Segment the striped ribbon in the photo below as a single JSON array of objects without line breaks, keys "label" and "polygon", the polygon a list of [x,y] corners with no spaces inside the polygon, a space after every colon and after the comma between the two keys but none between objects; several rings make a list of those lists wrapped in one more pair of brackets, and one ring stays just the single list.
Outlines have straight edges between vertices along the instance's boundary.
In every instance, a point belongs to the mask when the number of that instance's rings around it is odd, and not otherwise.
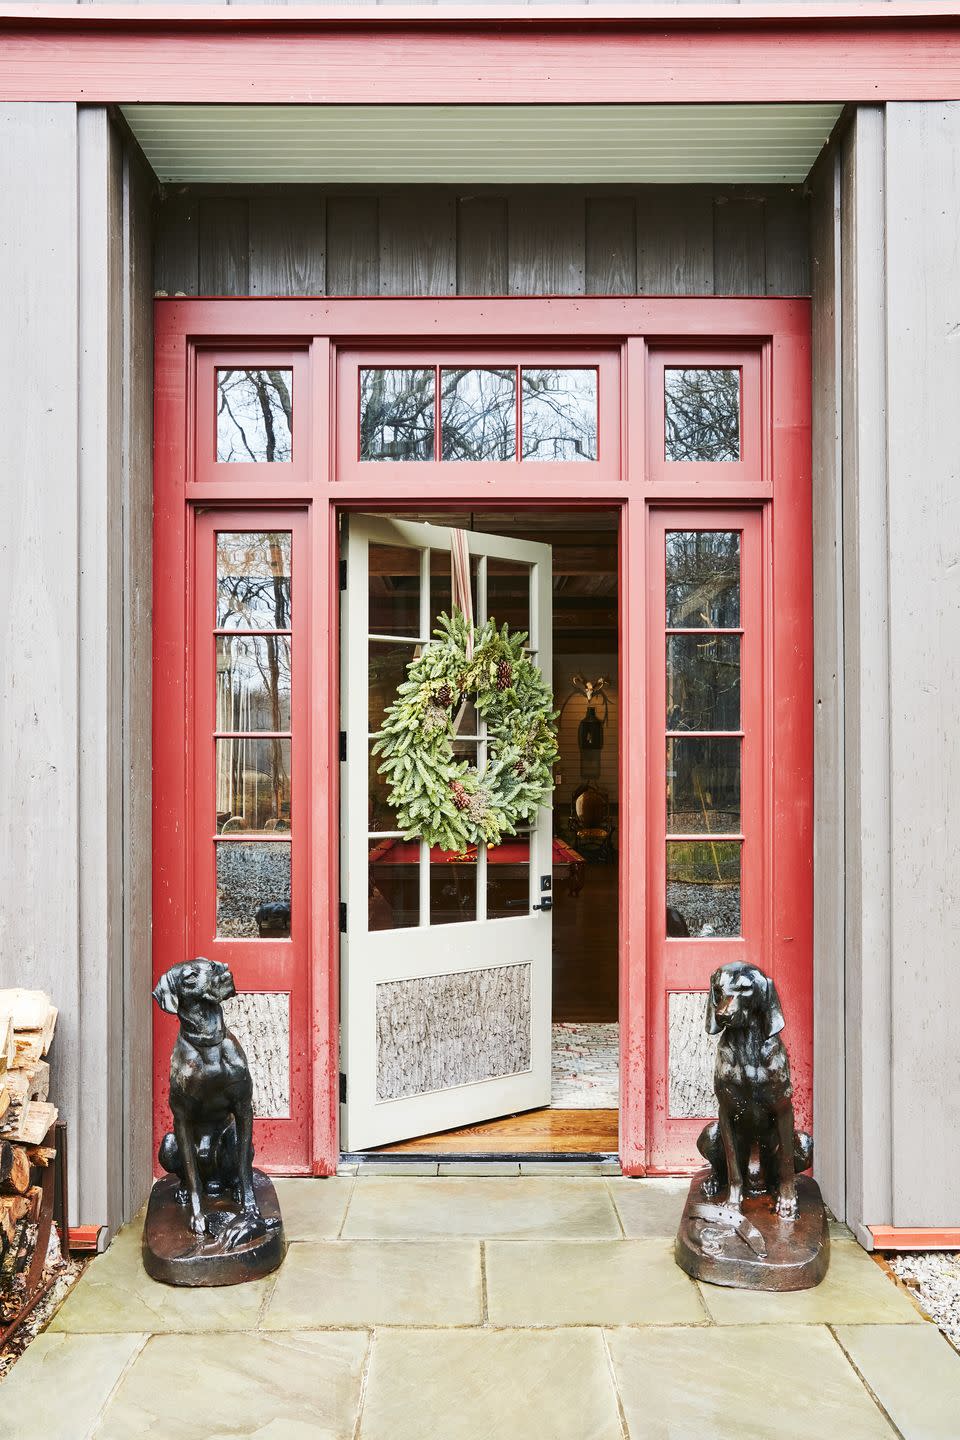
[{"label": "striped ribbon", "polygon": [[452,605],[460,609],[465,618],[467,631],[466,646],[466,656],[469,661],[473,656],[473,635],[474,621],[468,543],[468,531],[454,528],[451,532],[451,569]]}]

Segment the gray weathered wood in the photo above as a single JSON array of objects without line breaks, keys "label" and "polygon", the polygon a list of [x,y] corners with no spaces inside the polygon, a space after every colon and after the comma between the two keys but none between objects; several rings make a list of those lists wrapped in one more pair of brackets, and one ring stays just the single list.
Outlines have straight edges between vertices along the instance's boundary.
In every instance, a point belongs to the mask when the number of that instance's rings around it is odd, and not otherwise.
[{"label": "gray weathered wood", "polygon": [[568,295],[583,294],[585,286],[585,204],[582,194],[532,191],[512,194],[509,201],[509,293],[513,295]]},{"label": "gray weathered wood", "polygon": [[674,191],[674,187],[657,187],[639,193],[637,216],[638,250],[637,267],[638,289],[641,294],[664,295],[686,294],[697,295],[714,293],[713,232],[712,193],[700,186]]},{"label": "gray weathered wood", "polygon": [[249,250],[249,201],[246,197],[208,196],[201,201],[199,215],[199,292],[205,295],[244,295],[249,293],[250,277]]},{"label": "gray weathered wood", "polygon": [[718,293],[736,295],[766,294],[765,248],[765,228],[766,202],[762,197],[731,195],[721,195],[714,203],[714,261],[715,285]]},{"label": "gray weathered wood", "polygon": [[249,285],[251,294],[261,296],[298,296],[323,294],[325,290],[325,214],[323,196],[309,188],[306,193],[278,196],[252,195],[250,199],[249,228]]},{"label": "gray weathered wood", "polygon": [[[893,1223],[904,1226],[957,1225],[960,1188],[960,1050],[956,1012],[960,917],[960,453],[956,421],[960,383],[960,265],[958,261],[957,202],[960,195],[960,104],[956,103],[889,104],[886,129],[887,399],[889,543],[889,778],[891,908],[892,981],[883,998],[892,1017]],[[877,625],[873,643],[886,638]]]},{"label": "gray weathered wood", "polygon": [[456,209],[454,196],[450,192],[421,188],[386,193],[380,201],[380,292],[386,295],[453,295],[456,291]]},{"label": "gray weathered wood", "polygon": [[457,293],[461,295],[504,295],[508,287],[507,200],[500,196],[468,196],[459,197],[457,208]]},{"label": "gray weathered wood", "polygon": [[159,213],[156,252],[155,288],[160,293],[170,295],[193,295],[198,293],[200,253],[199,219],[200,199],[195,193],[179,191],[165,194]]},{"label": "gray weathered wood", "polygon": [[380,291],[379,203],[376,196],[331,196],[327,202],[327,291],[332,296],[375,295]]},{"label": "gray weathered wood", "polygon": [[764,259],[767,295],[791,296],[811,293],[810,254],[808,227],[809,202],[799,188],[768,195],[765,206]]},{"label": "gray weathered wood", "polygon": [[814,1095],[815,1172],[826,1202],[837,1215],[846,1215],[846,1154],[844,836],[842,462],[841,450],[840,213],[840,151],[834,146],[822,158],[812,179],[811,234],[813,398],[812,410],[813,559],[814,569]]},{"label": "gray weathered wood", "polygon": [[625,197],[589,197],[586,203],[586,289],[588,294],[635,294],[637,285],[636,201],[633,196]]}]

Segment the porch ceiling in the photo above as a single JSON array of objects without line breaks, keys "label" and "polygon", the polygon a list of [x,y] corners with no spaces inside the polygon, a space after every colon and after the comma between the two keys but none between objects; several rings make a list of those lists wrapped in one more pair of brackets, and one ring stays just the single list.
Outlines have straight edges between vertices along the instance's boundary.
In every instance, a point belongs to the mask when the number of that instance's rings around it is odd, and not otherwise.
[{"label": "porch ceiling", "polygon": [[805,178],[840,114],[838,104],[740,105],[358,105],[175,105],[133,104],[122,107],[124,115],[159,179],[164,182],[257,184],[274,183],[372,184],[409,183],[527,184],[534,183],[798,183]]}]

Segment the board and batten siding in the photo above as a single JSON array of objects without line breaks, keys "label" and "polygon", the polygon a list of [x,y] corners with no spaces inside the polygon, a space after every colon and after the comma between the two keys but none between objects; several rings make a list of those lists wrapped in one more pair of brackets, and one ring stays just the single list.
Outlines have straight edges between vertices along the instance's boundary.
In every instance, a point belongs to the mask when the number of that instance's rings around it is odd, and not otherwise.
[{"label": "board and batten siding", "polygon": [[253,189],[239,192],[168,189],[160,207],[154,276],[157,294],[226,296],[369,295],[568,295],[587,294],[800,295],[809,293],[808,202],[800,187],[716,187],[676,185],[585,191],[581,188],[525,187],[504,191],[417,187],[347,193],[310,187]]}]

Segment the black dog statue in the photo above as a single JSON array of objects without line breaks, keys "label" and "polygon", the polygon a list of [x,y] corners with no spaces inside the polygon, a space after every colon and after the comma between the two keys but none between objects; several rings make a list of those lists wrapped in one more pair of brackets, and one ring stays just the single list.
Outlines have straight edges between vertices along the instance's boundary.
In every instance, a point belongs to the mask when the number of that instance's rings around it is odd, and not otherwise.
[{"label": "black dog statue", "polygon": [[152,996],[163,1011],[179,1016],[179,1033],[171,1055],[169,1096],[174,1128],[162,1138],[158,1159],[171,1178],[157,1183],[152,1194],[144,1234],[144,1257],[147,1270],[157,1278],[180,1284],[224,1284],[270,1272],[283,1256],[282,1226],[273,1185],[253,1167],[253,1086],[246,1055],[224,1020],[223,1002],[236,994],[232,973],[227,965],[200,957],[171,967],[160,979]]},{"label": "black dog statue", "polygon": [[824,1207],[815,1181],[801,1174],[812,1165],[813,1146],[810,1134],[796,1130],[789,1059],[780,1037],[785,1021],[774,981],[753,964],[736,960],[717,969],[711,977],[706,1013],[706,1033],[719,1036],[713,1077],[719,1117],[705,1126],[696,1144],[711,1168],[693,1179],[678,1234],[676,1252],[678,1263],[692,1275],[721,1284],[760,1289],[797,1289],[816,1285],[826,1272],[829,1255],[829,1238]]}]

